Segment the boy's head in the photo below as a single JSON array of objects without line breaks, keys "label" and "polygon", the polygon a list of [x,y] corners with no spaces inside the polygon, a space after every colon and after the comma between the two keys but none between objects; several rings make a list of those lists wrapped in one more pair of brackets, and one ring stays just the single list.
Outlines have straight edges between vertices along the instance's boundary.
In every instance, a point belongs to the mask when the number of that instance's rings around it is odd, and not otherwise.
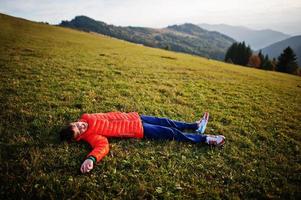
[{"label": "boy's head", "polygon": [[69,125],[63,128],[60,132],[60,137],[61,141],[66,141],[71,142],[74,137],[74,132],[73,128],[71,124],[69,124]]},{"label": "boy's head", "polygon": [[60,135],[60,137],[62,141],[66,140],[70,142],[71,140],[76,138],[79,135],[83,133],[87,130],[88,126],[89,125],[85,122],[74,122],[72,123],[71,123],[67,126],[61,130]]}]

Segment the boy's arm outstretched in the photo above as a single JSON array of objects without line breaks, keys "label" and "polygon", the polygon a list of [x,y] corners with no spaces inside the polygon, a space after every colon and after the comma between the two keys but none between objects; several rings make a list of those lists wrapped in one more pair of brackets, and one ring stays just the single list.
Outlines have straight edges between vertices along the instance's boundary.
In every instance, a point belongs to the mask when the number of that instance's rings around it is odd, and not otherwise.
[{"label": "boy's arm outstretched", "polygon": [[93,149],[88,155],[86,159],[82,164],[80,169],[82,173],[84,173],[88,172],[93,169],[94,164],[95,164],[101,160],[104,156],[106,156],[109,151],[109,144],[107,138],[103,136],[99,135],[93,135],[91,139],[89,140],[90,144]]}]

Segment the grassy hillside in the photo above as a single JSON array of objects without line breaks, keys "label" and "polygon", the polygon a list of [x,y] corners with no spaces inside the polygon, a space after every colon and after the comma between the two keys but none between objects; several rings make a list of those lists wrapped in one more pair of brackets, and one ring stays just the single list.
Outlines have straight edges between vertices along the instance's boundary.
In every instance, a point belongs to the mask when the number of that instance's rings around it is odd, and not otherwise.
[{"label": "grassy hillside", "polygon": [[[22,198],[29,199],[34,197],[56,199],[64,198],[89,199],[157,199],[228,198],[232,199],[267,198],[300,199],[301,167],[300,159],[301,135],[301,78],[296,76],[241,67],[188,55],[144,47],[103,36],[35,23],[6,16],[0,14],[0,92],[0,148],[0,199]],[[91,148],[85,143],[73,144],[60,143],[57,134],[62,125],[77,118],[83,113],[115,111],[137,111],[143,114],[170,117],[178,120],[195,121],[202,115],[203,111],[209,111],[211,116],[206,133],[213,134],[224,134],[227,139],[225,147],[221,149],[211,148],[205,145],[197,145],[165,141],[151,141],[131,139],[126,140],[110,139],[110,153],[95,168],[89,175],[80,175],[79,168],[82,160]]]}]

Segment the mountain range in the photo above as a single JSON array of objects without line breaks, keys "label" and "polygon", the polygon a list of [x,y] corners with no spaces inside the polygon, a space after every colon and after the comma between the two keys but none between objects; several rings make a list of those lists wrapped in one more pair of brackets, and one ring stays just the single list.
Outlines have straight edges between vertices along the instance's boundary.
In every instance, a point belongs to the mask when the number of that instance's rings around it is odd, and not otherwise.
[{"label": "mountain range", "polygon": [[250,45],[253,50],[258,50],[268,46],[272,44],[286,39],[292,36],[280,32],[268,29],[262,30],[255,30],[241,26],[234,26],[223,24],[215,24],[215,25],[203,23],[202,24],[198,24],[200,27],[208,30],[220,32],[221,33],[227,35],[232,38],[239,42],[245,41],[247,43],[246,44]]},{"label": "mountain range", "polygon": [[174,25],[159,29],[152,28],[136,27],[129,26],[125,27],[109,25],[101,21],[97,21],[86,16],[77,16],[70,21],[63,21],[58,25],[89,32],[94,32],[114,37],[120,39],[153,47],[166,49],[174,51],[187,53],[220,60],[223,60],[227,50],[235,40],[223,34],[214,31],[210,31],[203,29],[196,25],[188,23],[180,25]]}]

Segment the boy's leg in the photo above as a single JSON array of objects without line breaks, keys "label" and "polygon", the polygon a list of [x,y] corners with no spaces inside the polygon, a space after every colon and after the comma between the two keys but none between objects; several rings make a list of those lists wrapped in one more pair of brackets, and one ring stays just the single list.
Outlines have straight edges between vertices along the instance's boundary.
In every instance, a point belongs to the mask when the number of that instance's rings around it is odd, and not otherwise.
[{"label": "boy's leg", "polygon": [[140,116],[143,123],[151,124],[156,125],[178,129],[178,130],[183,131],[184,129],[195,130],[199,128],[197,123],[189,123],[177,121],[166,118],[162,118],[150,116],[140,115],[142,116]]},{"label": "boy's leg", "polygon": [[179,130],[175,128],[157,125],[147,123],[143,122],[144,134],[144,138],[150,139],[161,140],[159,139],[165,140],[169,140],[184,141],[197,143],[206,142],[206,140],[207,136],[198,134],[192,134],[184,133]]}]

